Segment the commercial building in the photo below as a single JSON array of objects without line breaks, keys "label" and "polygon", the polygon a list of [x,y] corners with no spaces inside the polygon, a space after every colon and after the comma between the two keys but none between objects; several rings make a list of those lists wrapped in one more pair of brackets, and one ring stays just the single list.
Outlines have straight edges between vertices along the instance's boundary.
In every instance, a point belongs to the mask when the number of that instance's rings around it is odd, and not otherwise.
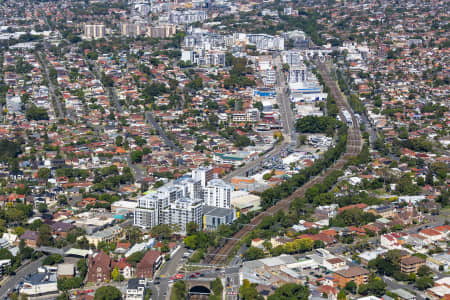
[{"label": "commercial building", "polygon": [[29,297],[37,297],[42,296],[55,295],[59,293],[57,285],[57,275],[54,271],[44,267],[40,267],[38,270],[38,273],[32,274],[24,278],[24,282],[22,287],[20,290],[20,294],[23,294]]},{"label": "commercial building", "polygon": [[236,214],[235,209],[226,208],[222,208],[211,206],[203,206],[203,229],[208,230],[216,230],[220,225],[225,224],[231,224],[235,220]]},{"label": "commercial building", "polygon": [[428,257],[426,261],[426,265],[431,268],[437,271],[442,271],[446,272],[449,270],[450,260],[450,254],[446,253],[436,253],[438,254],[433,254],[432,257]]},{"label": "commercial building", "polygon": [[366,284],[368,282],[369,276],[369,271],[363,268],[356,266],[343,270],[340,270],[335,273],[335,279],[339,287],[345,287],[346,284],[351,281],[354,281],[358,286],[362,284]]},{"label": "commercial building", "polygon": [[301,264],[296,258],[290,255],[281,255],[281,256],[243,262],[241,278],[244,278],[250,281],[250,283],[255,283],[261,285],[281,285],[285,283],[302,283],[301,278],[301,274],[295,270],[300,268]]},{"label": "commercial building", "polygon": [[66,263],[62,264],[58,264],[57,267],[57,275],[58,279],[61,278],[71,278],[75,276],[75,264],[71,263]]},{"label": "commercial building", "polygon": [[261,121],[260,120],[260,113],[258,109],[254,108],[250,109],[249,109],[245,112],[237,112],[233,113],[232,117],[232,121],[235,122],[249,122],[253,123]]}]

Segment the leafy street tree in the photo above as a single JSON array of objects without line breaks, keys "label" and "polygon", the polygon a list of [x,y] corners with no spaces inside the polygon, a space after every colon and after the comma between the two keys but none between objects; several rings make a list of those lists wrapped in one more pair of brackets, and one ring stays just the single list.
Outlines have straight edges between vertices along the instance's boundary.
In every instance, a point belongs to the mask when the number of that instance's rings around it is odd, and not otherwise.
[{"label": "leafy street tree", "polygon": [[280,287],[276,290],[274,294],[268,297],[268,300],[288,300],[292,299],[303,300],[307,300],[309,296],[310,293],[308,288],[302,285],[292,283],[288,283]]},{"label": "leafy street tree", "polygon": [[256,286],[255,284],[251,284],[247,279],[244,279],[243,283],[240,288],[239,291],[239,293],[240,299],[245,300],[263,300],[264,298],[258,294],[258,291],[256,290]]},{"label": "leafy street tree", "polygon": [[94,300],[122,300],[122,295],[120,291],[120,290],[115,287],[111,286],[103,286],[96,290],[94,297]]},{"label": "leafy street tree", "polygon": [[264,257],[265,255],[263,250],[255,247],[250,247],[243,255],[244,259],[248,261],[259,259]]},{"label": "leafy street tree", "polygon": [[172,233],[172,229],[169,225],[163,224],[155,226],[151,229],[151,235],[157,239],[168,239]]},{"label": "leafy street tree", "polygon": [[39,179],[46,180],[50,177],[51,173],[51,170],[47,168],[40,168],[38,171],[37,175]]},{"label": "leafy street tree", "polygon": [[355,282],[353,281],[349,281],[345,286],[345,290],[346,290],[351,293],[354,294],[355,294],[357,290],[357,286]]},{"label": "leafy street tree", "polygon": [[52,236],[52,231],[50,226],[46,224],[42,224],[39,229],[38,238],[38,244],[42,246],[51,246],[53,245]]}]

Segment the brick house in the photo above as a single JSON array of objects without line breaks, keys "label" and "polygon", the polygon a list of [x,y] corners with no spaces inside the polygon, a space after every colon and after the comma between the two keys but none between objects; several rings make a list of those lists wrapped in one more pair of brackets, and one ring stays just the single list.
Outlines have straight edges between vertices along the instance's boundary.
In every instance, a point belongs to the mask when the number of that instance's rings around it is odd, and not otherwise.
[{"label": "brick house", "polygon": [[162,262],[162,257],[160,251],[150,250],[145,255],[142,259],[137,265],[136,276],[140,278],[153,278],[153,276],[155,272],[161,264]]},{"label": "brick house", "polygon": [[366,284],[368,281],[369,275],[369,271],[363,268],[355,266],[344,270],[340,270],[335,273],[335,282],[336,280],[338,286],[342,288],[343,287],[350,281],[354,281],[357,285],[358,286],[362,284]]},{"label": "brick house", "polygon": [[38,238],[39,234],[38,233],[34,231],[26,230],[24,234],[22,234],[19,238],[20,240],[24,240],[25,244],[27,247],[36,248],[38,245]]},{"label": "brick house", "polygon": [[400,263],[401,271],[408,274],[413,273],[417,273],[418,269],[423,265],[425,264],[425,260],[419,257],[415,256],[410,256],[405,258],[401,259]]},{"label": "brick house", "polygon": [[72,224],[58,221],[58,222],[53,223],[51,226],[52,230],[52,234],[66,238],[67,238],[68,233],[75,227]]},{"label": "brick house", "polygon": [[111,272],[112,271],[111,266],[111,259],[105,252],[101,251],[89,256],[88,269],[88,282],[105,282],[110,280]]}]

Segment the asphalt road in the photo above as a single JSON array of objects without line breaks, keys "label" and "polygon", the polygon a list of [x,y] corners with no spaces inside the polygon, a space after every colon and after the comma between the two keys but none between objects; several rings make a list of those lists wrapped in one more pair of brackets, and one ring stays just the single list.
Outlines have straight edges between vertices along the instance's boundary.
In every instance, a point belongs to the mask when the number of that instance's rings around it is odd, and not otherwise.
[{"label": "asphalt road", "polygon": [[[110,99],[112,99],[114,103],[114,105],[118,113],[122,113],[124,111],[123,110],[119,102],[116,91],[114,87],[105,87],[107,86],[104,87],[107,91]],[[100,71],[97,66],[95,61],[89,61],[93,67],[93,73],[96,78],[97,79],[101,81],[102,77],[102,75]]]},{"label": "asphalt road", "polygon": [[173,149],[176,152],[181,152],[181,150],[175,144],[166,134],[159,124],[154,118],[151,112],[146,112],[145,115],[145,119],[158,133],[161,138],[162,138],[166,145]]},{"label": "asphalt road", "polygon": [[244,166],[237,169],[226,175],[223,179],[227,181],[236,176],[245,176],[249,173],[254,173],[259,170],[263,162],[278,154],[282,151],[285,150],[290,142],[296,143],[296,134],[294,131],[294,126],[295,118],[292,110],[290,106],[290,101],[286,92],[287,87],[282,69],[281,60],[279,56],[275,59],[277,68],[277,88],[276,86],[278,104],[280,108],[280,112],[281,122],[283,126],[283,134],[284,138],[282,142],[275,145],[273,149],[264,155],[256,158],[251,161],[247,162]]},{"label": "asphalt road", "polygon": [[57,115],[61,118],[64,118],[64,110],[63,112],[61,101],[60,102],[57,96],[56,97],[55,87],[49,76],[49,69],[46,63],[46,62],[39,52],[37,52],[37,54],[41,63],[45,76],[48,82],[49,87],[50,95],[53,100],[53,102],[52,100],[54,107],[56,104],[55,110],[55,114],[57,111]]},{"label": "asphalt road", "polygon": [[14,276],[10,276],[8,280],[6,282],[0,289],[0,297],[4,297],[8,295],[8,293],[12,291],[15,287],[17,285],[28,275],[37,272],[38,269],[41,265],[42,261],[46,256],[42,256],[42,257],[35,261],[33,261],[25,266],[19,269]]},{"label": "asphalt road", "polygon": [[392,291],[396,289],[403,289],[416,295],[416,299],[419,300],[425,300],[424,294],[420,291],[419,291],[412,285],[408,284],[400,283],[386,276],[383,276],[383,279],[387,286],[387,290]]},{"label": "asphalt road", "polygon": [[[155,278],[160,276],[160,279],[158,280],[154,279],[152,284],[150,286],[152,290],[152,300],[164,300],[170,298],[169,287],[170,283],[169,282],[171,277],[177,274],[179,269],[181,266],[180,262],[184,253],[188,250],[182,246],[169,261],[156,273]],[[153,284],[159,280],[159,284]]]},{"label": "asphalt road", "polygon": [[282,68],[281,57],[279,56],[274,59],[277,70],[276,74],[277,84],[277,98],[280,109],[280,113],[282,121],[285,138],[292,139],[292,142],[296,143],[296,134],[294,129],[294,125],[295,119],[294,114],[291,108],[291,103],[287,94],[287,90],[288,88]]}]

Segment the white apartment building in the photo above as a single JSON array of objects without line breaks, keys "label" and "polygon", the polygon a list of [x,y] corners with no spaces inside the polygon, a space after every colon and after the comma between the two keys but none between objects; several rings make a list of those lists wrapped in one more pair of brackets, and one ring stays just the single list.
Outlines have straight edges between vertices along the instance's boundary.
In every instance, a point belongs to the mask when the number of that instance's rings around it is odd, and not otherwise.
[{"label": "white apartment building", "polygon": [[173,24],[189,24],[197,22],[201,22],[205,21],[208,17],[207,13],[206,11],[192,10],[186,10],[184,11],[171,11],[169,15],[169,22]]},{"label": "white apartment building", "polygon": [[302,64],[291,65],[289,71],[289,75],[288,79],[289,83],[298,83],[305,82],[307,79],[307,70],[305,65],[301,63]]},{"label": "white apartment building", "polygon": [[182,198],[170,204],[169,209],[169,224],[178,225],[180,228],[181,232],[186,232],[186,225],[191,222],[198,224],[198,228],[202,227],[203,208],[203,204],[201,199],[195,200],[188,198]]},{"label": "white apartment building", "polygon": [[152,38],[167,38],[172,36],[175,35],[176,31],[176,26],[172,24],[162,24],[164,25],[154,26],[148,27],[147,31],[147,35]]},{"label": "white apartment building", "polygon": [[205,205],[210,206],[224,208],[231,208],[231,192],[234,188],[220,179],[212,179],[208,184],[204,190],[204,201]]},{"label": "white apartment building", "polygon": [[195,180],[199,180],[201,181],[201,185],[202,187],[206,187],[207,183],[214,178],[213,168],[211,167],[201,167],[193,170],[192,171],[192,178]]},{"label": "white apartment building", "polygon": [[147,29],[145,24],[122,23],[121,23],[120,27],[121,33],[122,35],[130,37],[135,37],[140,35],[146,31],[146,29]]},{"label": "white apartment building", "polygon": [[192,221],[198,223],[200,228],[202,224],[202,207],[203,205],[201,180],[196,180],[192,178],[182,178],[182,179],[172,182],[161,187],[156,191],[148,194],[142,197],[138,200],[138,205],[134,212],[134,225],[143,228],[151,228],[160,224],[171,224],[180,226],[182,232],[185,232],[186,224]]},{"label": "white apartment building", "polygon": [[250,109],[249,109],[245,112],[237,112],[233,113],[232,117],[232,121],[235,122],[253,122],[251,123],[259,122],[260,118],[260,113],[258,109],[254,108]]},{"label": "white apartment building", "polygon": [[146,284],[146,279],[140,278],[133,278],[128,280],[128,283],[126,291],[126,300],[143,300],[145,296]]},{"label": "white apartment building", "polygon": [[105,25],[101,24],[85,24],[84,27],[84,37],[87,39],[96,39],[103,38],[105,35],[106,30],[105,29]]}]

